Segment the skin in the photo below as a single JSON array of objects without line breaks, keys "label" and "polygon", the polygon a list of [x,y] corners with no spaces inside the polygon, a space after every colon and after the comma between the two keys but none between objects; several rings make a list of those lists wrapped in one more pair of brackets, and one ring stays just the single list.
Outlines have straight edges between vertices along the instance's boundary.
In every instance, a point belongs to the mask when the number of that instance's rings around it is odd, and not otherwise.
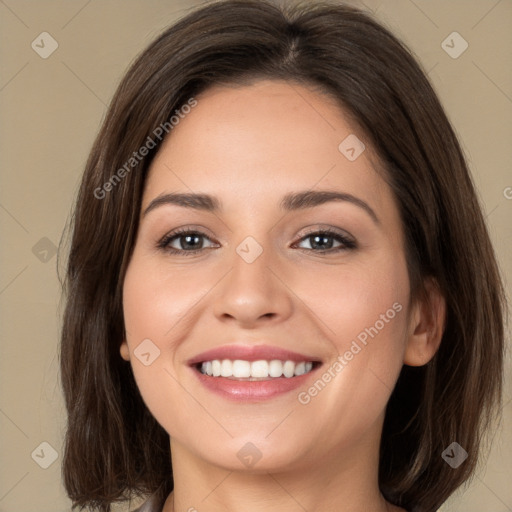
[{"label": "skin", "polygon": [[[378,485],[378,452],[386,405],[403,364],[425,365],[437,351],[444,326],[445,304],[434,283],[426,282],[431,304],[416,302],[409,308],[410,286],[404,252],[404,239],[397,206],[389,187],[374,169],[370,146],[354,161],[349,161],[337,147],[351,133],[365,139],[330,98],[315,90],[287,82],[266,80],[242,87],[214,87],[197,97],[198,105],[174,128],[152,163],[142,201],[141,220],[133,255],[125,276],[123,298],[127,337],[120,348],[121,356],[131,363],[138,387],[151,413],[169,434],[175,485],[163,511],[339,511],[399,511],[381,496]],[[320,358],[326,370],[363,330],[371,326],[397,302],[402,308],[307,405],[297,401],[297,390],[259,403],[236,403],[203,388],[185,361],[208,349],[234,343],[274,345]],[[311,189],[347,192],[366,202],[378,216],[378,223],[362,208],[347,201],[334,201],[287,214],[278,208],[284,194]],[[218,196],[223,210],[216,214],[166,203],[143,215],[151,200],[168,192],[200,192]],[[329,237],[333,250],[323,254],[307,234],[327,225],[355,239],[357,248],[333,252],[341,243]],[[188,226],[206,235],[197,242],[200,252],[188,256],[186,239],[177,237],[170,243],[184,254],[170,254],[156,245],[170,231]],[[235,250],[248,235],[254,238],[264,251],[254,262],[248,264]],[[150,366],[142,365],[133,352],[148,337],[161,352]],[[258,448],[262,458],[250,469],[240,462],[237,453],[248,441]]]}]

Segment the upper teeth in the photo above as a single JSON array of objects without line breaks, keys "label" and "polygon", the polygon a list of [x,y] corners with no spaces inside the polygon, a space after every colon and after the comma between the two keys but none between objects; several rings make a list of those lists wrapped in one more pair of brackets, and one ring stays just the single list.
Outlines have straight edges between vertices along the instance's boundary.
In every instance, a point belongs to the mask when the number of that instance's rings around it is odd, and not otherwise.
[{"label": "upper teeth", "polygon": [[215,377],[256,378],[281,377],[283,375],[288,378],[302,375],[312,370],[313,362],[301,362],[274,360],[269,361],[265,360],[252,361],[240,360],[215,360],[203,362],[201,366],[201,373]]}]

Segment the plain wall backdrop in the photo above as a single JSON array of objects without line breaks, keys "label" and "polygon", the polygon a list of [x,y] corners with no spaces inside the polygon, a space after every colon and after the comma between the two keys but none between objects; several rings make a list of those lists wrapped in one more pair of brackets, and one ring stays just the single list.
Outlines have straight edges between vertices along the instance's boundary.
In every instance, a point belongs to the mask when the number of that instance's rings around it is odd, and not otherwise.
[{"label": "plain wall backdrop", "polygon": [[[2,171],[0,185],[0,230],[2,241],[0,252],[0,512],[62,512],[71,510],[61,482],[60,467],[65,416],[59,378],[58,349],[61,310],[56,251],[74,200],[86,158],[117,84],[133,59],[167,26],[202,2],[175,0],[0,0],[1,73],[0,78],[0,143]],[[486,214],[490,232],[506,282],[512,282],[512,148],[512,0],[368,0],[346,2],[368,8],[412,49],[429,76],[461,142]],[[451,498],[442,512],[504,512],[512,510],[512,417],[511,362],[509,349],[502,424],[497,432],[490,455],[470,484]]]}]

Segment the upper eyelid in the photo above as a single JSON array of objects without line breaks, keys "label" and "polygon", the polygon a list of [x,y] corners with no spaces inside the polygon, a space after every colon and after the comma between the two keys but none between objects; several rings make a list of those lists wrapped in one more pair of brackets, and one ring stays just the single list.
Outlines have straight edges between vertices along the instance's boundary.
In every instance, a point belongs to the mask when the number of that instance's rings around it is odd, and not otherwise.
[{"label": "upper eyelid", "polygon": [[[312,227],[311,226],[304,228],[307,231],[300,235],[301,237],[305,236],[309,234],[320,232],[328,232],[332,234],[344,234],[351,238],[354,238],[348,231],[342,228],[338,228],[330,226],[323,224],[319,224]],[[171,230],[163,236],[174,236],[182,234],[195,233],[209,237],[214,238],[214,236],[209,234],[209,230],[204,227],[196,227],[193,225],[185,226]]]}]

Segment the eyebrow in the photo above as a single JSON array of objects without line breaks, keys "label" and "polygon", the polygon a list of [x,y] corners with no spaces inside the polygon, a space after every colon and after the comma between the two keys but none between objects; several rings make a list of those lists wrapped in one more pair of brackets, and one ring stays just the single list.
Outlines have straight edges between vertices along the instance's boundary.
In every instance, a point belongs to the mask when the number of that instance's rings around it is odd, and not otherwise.
[{"label": "eyebrow", "polygon": [[[287,211],[295,211],[309,208],[324,204],[333,201],[341,201],[348,202],[363,209],[372,219],[377,224],[381,224],[375,212],[366,202],[352,194],[326,190],[316,191],[308,190],[310,191],[302,191],[286,194],[280,202],[280,209]],[[171,204],[183,207],[214,213],[218,213],[222,210],[220,201],[215,197],[207,194],[197,193],[168,193],[159,196],[152,200],[143,213],[143,217],[159,206]]]}]

